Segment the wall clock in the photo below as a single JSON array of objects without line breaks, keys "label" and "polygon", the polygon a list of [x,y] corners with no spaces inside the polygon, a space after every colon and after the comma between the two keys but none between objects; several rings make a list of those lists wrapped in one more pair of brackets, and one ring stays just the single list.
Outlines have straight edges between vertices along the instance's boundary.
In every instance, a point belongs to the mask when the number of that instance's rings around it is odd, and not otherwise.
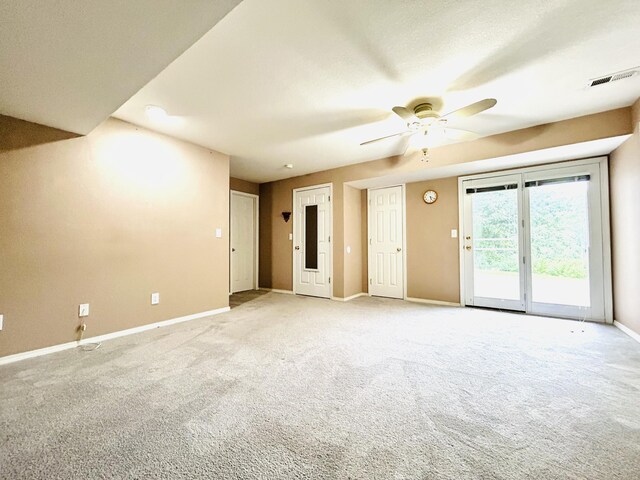
[{"label": "wall clock", "polygon": [[428,204],[432,204],[436,202],[438,195],[436,191],[432,190],[428,190],[424,193],[423,198],[424,202]]}]

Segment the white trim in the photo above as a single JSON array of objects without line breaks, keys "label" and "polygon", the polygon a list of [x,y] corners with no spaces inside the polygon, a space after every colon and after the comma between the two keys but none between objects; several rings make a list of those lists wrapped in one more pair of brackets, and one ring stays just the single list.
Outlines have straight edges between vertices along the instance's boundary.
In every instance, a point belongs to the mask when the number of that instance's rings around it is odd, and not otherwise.
[{"label": "white trim", "polygon": [[[233,190],[230,189],[230,195],[229,216],[231,217],[232,210],[231,209],[231,195],[235,194],[242,196],[249,197],[254,199],[255,215],[255,220],[254,225],[255,231],[254,256],[255,260],[254,281],[253,289],[258,289],[259,283],[259,199],[259,195]],[[231,219],[230,217],[229,226],[230,233],[229,238],[229,289],[232,290],[232,263],[233,255],[231,255]]]},{"label": "white trim", "polygon": [[612,324],[614,322],[613,303],[612,257],[611,244],[610,204],[609,181],[609,160],[607,156],[600,159],[600,183],[601,205],[601,218],[603,258],[604,305],[605,311],[605,321]]},{"label": "white trim", "polygon": [[464,223],[465,197],[463,192],[462,177],[458,177],[458,233],[459,255],[459,285],[460,305],[464,307],[466,304],[465,274],[464,249],[465,234]]},{"label": "white trim", "polygon": [[402,202],[403,214],[402,218],[403,224],[403,286],[403,299],[406,300],[408,296],[407,271],[407,260],[408,254],[407,250],[406,217],[407,208],[406,199],[406,184],[402,184]]},{"label": "white trim", "polygon": [[215,315],[230,311],[229,306],[212,310],[184,316],[141,326],[84,339],[81,342],[75,341],[11,355],[0,357],[0,365],[3,365],[19,361],[65,350],[74,348],[78,346],[90,343],[96,343],[153,329],[160,328],[188,321]]},{"label": "white trim", "polygon": [[291,290],[287,290],[279,289],[266,288],[262,287],[258,289],[260,290],[276,293],[285,294],[289,294],[293,295],[295,293]]},{"label": "white trim", "polygon": [[460,303],[450,302],[435,300],[425,299],[413,297],[407,297],[406,300],[410,302],[417,303],[437,305],[457,307],[459,307],[462,305]]},{"label": "white trim", "polygon": [[547,163],[540,165],[503,170],[494,171],[487,173],[476,174],[459,177],[459,181],[473,180],[513,174],[519,174],[550,170],[554,168],[598,164],[608,157],[604,156],[599,156],[584,159],[567,161],[553,162]]},{"label": "white trim", "polygon": [[332,297],[331,299],[336,301],[347,302],[356,298],[363,296],[368,296],[368,293],[362,292],[355,294],[348,297]]},{"label": "white trim", "polygon": [[[291,293],[296,294],[296,281],[297,277],[295,257],[296,253],[295,247],[296,239],[296,230],[295,226],[296,212],[296,193],[321,188],[328,187],[330,191],[329,196],[330,228],[331,230],[329,234],[331,241],[329,268],[330,290],[329,299],[333,298],[335,281],[333,263],[335,258],[334,253],[335,238],[334,233],[334,199],[333,182],[321,184],[292,189],[292,205],[293,203],[292,214],[293,218],[292,223],[292,235],[293,241],[291,242],[292,268],[292,286],[293,290],[291,292],[285,291],[279,291],[279,293]],[[327,298],[325,297],[317,297],[320,298]]]},{"label": "white trim", "polygon": [[625,333],[638,342],[640,342],[640,335],[618,321],[614,319],[613,324],[615,326]]}]

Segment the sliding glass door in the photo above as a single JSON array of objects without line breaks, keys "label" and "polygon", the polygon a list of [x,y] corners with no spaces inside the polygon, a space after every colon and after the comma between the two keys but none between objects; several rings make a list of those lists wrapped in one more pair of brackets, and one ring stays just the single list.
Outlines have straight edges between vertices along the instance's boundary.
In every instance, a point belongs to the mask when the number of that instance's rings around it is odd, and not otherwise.
[{"label": "sliding glass door", "polygon": [[544,169],[538,168],[510,175],[494,175],[463,181],[464,207],[463,212],[464,240],[463,244],[465,303],[469,305],[523,311],[531,313],[581,319],[604,320],[605,314],[603,239],[599,163]]},{"label": "sliding glass door", "polygon": [[465,255],[467,304],[471,305],[513,310],[525,310],[524,294],[525,278],[520,255],[523,248],[522,223],[521,175],[509,175],[469,181],[464,183],[465,195],[465,210],[469,213],[465,217]]},{"label": "sliding glass door", "polygon": [[525,254],[530,260],[527,270],[528,311],[540,314],[589,319],[604,319],[603,244],[601,218],[600,181],[598,164],[586,166],[562,168],[524,174],[524,195],[527,230]]}]

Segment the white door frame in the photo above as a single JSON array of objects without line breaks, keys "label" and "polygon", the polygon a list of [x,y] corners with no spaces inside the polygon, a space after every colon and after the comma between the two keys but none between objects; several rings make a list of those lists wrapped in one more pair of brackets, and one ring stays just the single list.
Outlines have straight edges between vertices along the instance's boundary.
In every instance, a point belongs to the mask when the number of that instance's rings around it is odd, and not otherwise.
[{"label": "white door frame", "polygon": [[406,221],[406,184],[395,184],[382,187],[370,188],[367,189],[367,258],[368,278],[367,295],[371,296],[370,286],[372,283],[371,271],[372,273],[372,262],[370,245],[372,236],[370,231],[371,225],[370,191],[393,187],[401,187],[402,194],[401,196],[403,213],[402,214],[402,220],[403,224],[402,229],[403,238],[402,242],[403,254],[403,298],[405,301],[408,297],[407,292],[407,259],[408,255],[407,248]]},{"label": "white door frame", "polygon": [[595,157],[571,161],[552,163],[529,167],[505,170],[496,172],[458,177],[459,233],[459,250],[460,302],[461,306],[466,306],[465,281],[464,226],[464,214],[465,196],[462,183],[467,180],[487,178],[510,174],[527,173],[548,170],[553,168],[590,165],[598,165],[600,174],[600,196],[602,239],[604,298],[605,323],[613,324],[612,272],[611,253],[611,238],[610,229],[608,156]]},{"label": "white door frame", "polygon": [[232,244],[231,246],[233,233],[231,227],[231,217],[232,213],[231,200],[232,195],[236,195],[248,197],[254,200],[255,215],[254,224],[255,231],[254,248],[255,248],[254,255],[255,259],[254,276],[254,290],[258,290],[259,280],[259,196],[257,195],[234,190],[230,190],[230,217],[229,254],[230,258],[229,269],[229,294],[232,294],[233,277],[232,279],[233,271],[233,265]]},{"label": "white door frame", "polygon": [[333,199],[334,201],[333,186],[332,182],[304,187],[296,188],[292,190],[292,200],[293,208],[292,215],[293,219],[292,222],[293,240],[291,243],[292,267],[292,289],[294,294],[297,294],[296,288],[297,282],[297,273],[295,263],[295,256],[296,232],[295,223],[297,216],[297,210],[295,198],[297,192],[299,192],[316,189],[318,188],[329,187],[330,195],[329,201],[330,229],[329,235],[330,239],[329,260],[330,298],[334,298],[334,277],[333,270],[334,248],[334,237],[333,232],[334,228]]}]

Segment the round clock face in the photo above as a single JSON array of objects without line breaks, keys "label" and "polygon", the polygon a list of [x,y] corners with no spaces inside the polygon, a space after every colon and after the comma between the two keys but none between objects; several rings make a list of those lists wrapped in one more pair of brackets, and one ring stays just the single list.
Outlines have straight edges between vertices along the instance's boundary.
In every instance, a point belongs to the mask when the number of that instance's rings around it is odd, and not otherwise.
[{"label": "round clock face", "polygon": [[428,204],[432,204],[436,202],[438,195],[436,194],[438,193],[433,190],[429,190],[424,193],[423,198],[424,202]]}]

